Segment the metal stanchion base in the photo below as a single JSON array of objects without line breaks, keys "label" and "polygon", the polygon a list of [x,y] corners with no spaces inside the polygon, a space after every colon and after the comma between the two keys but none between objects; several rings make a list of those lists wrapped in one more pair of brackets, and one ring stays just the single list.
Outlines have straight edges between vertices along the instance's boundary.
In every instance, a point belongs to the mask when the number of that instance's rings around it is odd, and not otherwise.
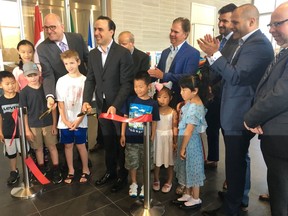
[{"label": "metal stanchion base", "polygon": [[35,197],[37,194],[38,193],[42,191],[42,186],[40,185],[32,185],[29,187],[24,187],[24,184],[22,184],[21,187],[16,187],[11,190],[11,196],[16,197],[16,198],[27,199]]},{"label": "metal stanchion base", "polygon": [[134,216],[154,216],[161,216],[163,215],[165,211],[165,207],[159,202],[151,199],[150,208],[151,209],[145,209],[144,206],[144,201],[140,200],[138,200],[133,204],[132,205],[130,209],[130,213]]}]

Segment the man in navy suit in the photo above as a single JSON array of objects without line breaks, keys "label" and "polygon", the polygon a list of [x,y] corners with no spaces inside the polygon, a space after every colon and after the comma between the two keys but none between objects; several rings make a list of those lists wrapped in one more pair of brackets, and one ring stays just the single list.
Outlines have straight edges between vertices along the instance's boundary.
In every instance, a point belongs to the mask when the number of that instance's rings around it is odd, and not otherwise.
[{"label": "man in navy suit", "polygon": [[[70,49],[77,51],[79,55],[81,62],[79,69],[82,74],[86,75],[87,71],[88,53],[88,49],[83,38],[81,34],[75,33],[70,33],[64,32],[64,25],[63,25],[60,17],[55,14],[51,13],[46,15],[44,19],[44,29],[48,37],[37,47],[37,51],[42,69],[43,85],[44,90],[47,100],[47,104],[48,108],[52,107],[55,102],[55,84],[59,78],[67,73],[64,64],[60,58],[60,54],[64,51]],[[62,48],[60,43],[63,43],[65,47],[65,50],[61,50]]]},{"label": "man in navy suit", "polygon": [[184,76],[189,75],[194,75],[198,70],[199,61],[200,57],[200,52],[196,49],[189,45],[186,41],[189,35],[191,23],[187,18],[179,17],[173,21],[169,36],[170,40],[171,46],[163,51],[159,62],[157,66],[153,69],[147,70],[151,77],[158,79],[162,82],[173,81],[172,91],[174,92],[172,101],[171,102],[171,106],[175,108],[178,102],[182,101],[182,98],[180,94],[180,88],[178,84],[179,79]]},{"label": "man in navy suit", "polygon": [[[95,22],[94,27],[94,34],[98,47],[90,51],[88,59],[88,70],[84,90],[82,111],[88,111],[92,110],[90,104],[93,96],[93,92],[95,91],[96,99],[96,107],[97,113],[120,114],[121,109],[124,102],[130,94],[134,75],[133,72],[133,60],[129,50],[115,43],[114,38],[116,27],[115,23],[108,17],[104,16],[99,16]],[[124,152],[124,148],[120,146],[120,129],[121,123],[104,119],[99,119],[100,124],[103,136],[103,140],[105,152],[106,172],[102,177],[95,182],[96,185],[103,185],[117,177],[118,184],[124,186],[127,182],[128,171],[124,168],[125,159]],[[119,172],[116,171],[119,164]],[[112,187],[112,192],[116,192],[115,191]]]},{"label": "man in navy suit", "polygon": [[261,148],[264,159],[268,169],[267,174],[271,211],[273,216],[288,216],[288,81],[288,36],[288,3],[286,2],[276,8],[272,14],[270,24],[267,25],[270,27],[270,32],[279,46],[280,46],[280,54],[276,55],[275,59],[267,69],[258,86],[253,106],[245,115],[244,119],[246,124],[246,128],[256,134],[260,134]]},{"label": "man in navy suit", "polygon": [[250,108],[252,104],[256,88],[261,78],[267,67],[273,58],[273,52],[272,45],[266,37],[259,29],[259,11],[253,4],[245,4],[235,9],[232,14],[233,34],[233,38],[239,40],[239,44],[232,56],[226,58],[218,51],[219,47],[219,41],[208,34],[204,39],[199,39],[198,43],[201,49],[207,54],[207,58],[212,69],[216,73],[222,75],[223,85],[221,104],[220,117],[221,125],[224,131],[226,177],[228,184],[228,189],[225,197],[224,208],[209,211],[204,211],[202,215],[227,215],[236,216],[240,214],[240,209],[244,191],[246,167],[247,167],[246,157],[251,139],[254,135],[250,132],[246,130],[243,124],[244,119],[244,115]]}]

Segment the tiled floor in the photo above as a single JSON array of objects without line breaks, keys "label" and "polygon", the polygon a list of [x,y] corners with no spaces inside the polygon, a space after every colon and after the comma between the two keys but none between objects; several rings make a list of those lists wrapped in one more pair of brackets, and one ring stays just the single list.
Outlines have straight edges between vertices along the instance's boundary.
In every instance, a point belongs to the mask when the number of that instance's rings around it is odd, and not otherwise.
[{"label": "tiled floor", "polygon": [[[6,179],[9,174],[7,159],[2,155],[0,157],[1,169],[0,188],[0,216],[22,216],[26,215],[37,216],[81,216],[79,215],[115,216],[130,215],[130,209],[132,205],[136,200],[128,197],[128,187],[117,193],[110,193],[111,184],[100,187],[94,186],[94,181],[103,175],[105,170],[104,159],[104,151],[100,150],[99,152],[90,154],[89,156],[93,163],[92,173],[93,174],[91,183],[82,185],[74,181],[72,185],[58,184],[60,185],[48,185],[43,187],[42,193],[33,198],[22,200],[17,198],[13,198],[10,194],[12,188],[6,186]],[[169,216],[182,216],[191,215],[200,216],[203,209],[207,209],[219,205],[220,201],[217,195],[217,191],[221,189],[224,178],[224,157],[223,142],[221,142],[221,159],[218,168],[214,170],[206,170],[206,180],[205,185],[201,190],[201,198],[203,201],[202,210],[182,210],[175,206],[171,205],[170,201],[176,198],[175,192],[175,184],[173,187],[173,191],[168,194],[158,193],[152,192],[152,198],[161,202],[165,206],[165,211],[164,215]],[[258,194],[267,192],[266,179],[266,170],[257,139],[254,139],[250,147],[252,178],[252,188],[250,192],[250,202],[248,212],[243,214],[249,216],[266,216],[270,215],[269,204],[258,201]],[[161,171],[163,177],[164,172]]]}]

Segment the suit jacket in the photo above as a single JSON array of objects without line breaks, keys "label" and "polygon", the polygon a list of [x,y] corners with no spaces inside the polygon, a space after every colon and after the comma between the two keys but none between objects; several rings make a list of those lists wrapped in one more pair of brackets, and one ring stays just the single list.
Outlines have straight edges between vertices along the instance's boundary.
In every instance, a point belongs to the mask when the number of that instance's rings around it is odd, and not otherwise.
[{"label": "suit jacket", "polygon": [[139,50],[134,47],[134,52],[133,50],[132,56],[134,64],[133,69],[134,75],[135,75],[140,71],[147,71],[150,67],[150,60],[149,56],[145,53]]},{"label": "suit jacket", "polygon": [[[222,78],[220,74],[216,72],[213,72],[213,70],[210,66],[209,61],[208,63],[207,59],[202,69],[201,70],[202,76],[206,76],[209,81],[209,84],[211,87],[214,99],[215,98],[219,98],[220,100],[222,93]],[[238,40],[233,39],[233,34],[226,43],[225,45],[220,52],[221,52],[222,55],[228,59],[232,59],[231,58],[236,49],[238,45]],[[221,41],[222,35],[215,37]]]},{"label": "suit jacket", "polygon": [[[51,39],[47,38],[37,47],[37,51],[42,69],[43,84],[45,95],[51,94],[55,96],[55,85],[58,79],[67,73],[64,65],[60,57],[61,51],[55,42],[50,40]],[[68,43],[69,49],[77,51],[79,55],[81,62],[80,67],[79,65],[79,70],[83,75],[87,75],[87,70],[86,66],[88,61],[88,49],[81,34],[75,33],[64,33],[66,37]]]},{"label": "suit jacket", "polygon": [[288,131],[288,66],[288,49],[286,49],[279,59],[277,63],[273,66],[268,67],[257,88],[255,99],[252,107],[246,114],[244,119],[249,127],[253,128],[259,125],[262,127],[264,135],[286,135],[287,137]]},{"label": "suit jacket", "polygon": [[245,130],[243,123],[244,119],[244,115],[251,107],[257,86],[267,67],[273,58],[273,50],[270,42],[259,29],[251,35],[250,35],[243,45],[239,48],[232,61],[222,56],[211,65],[211,68],[222,76],[223,84],[223,88],[221,102],[221,109],[220,113],[221,125],[227,135],[231,132],[232,135],[242,134],[241,130]]},{"label": "suit jacket", "polygon": [[129,50],[117,44],[113,41],[108,54],[104,67],[102,65],[102,59],[101,52],[96,48],[90,51],[88,58],[88,70],[86,79],[85,84],[83,96],[83,102],[91,103],[92,97],[95,89],[96,101],[96,105],[97,113],[101,113],[103,105],[103,94],[105,95],[105,99],[108,106],[112,106],[116,107],[117,111],[121,110],[122,106],[124,102],[127,98],[132,88],[133,76],[134,78],[133,69],[133,61],[132,56]]},{"label": "suit jacket", "polygon": [[171,81],[173,82],[172,91],[174,91],[176,96],[179,96],[181,99],[180,92],[180,88],[178,84],[178,80],[179,81],[181,77],[188,75],[195,75],[198,70],[199,61],[200,57],[200,53],[198,50],[191,46],[185,41],[181,47],[178,51],[172,62],[169,70],[168,73],[165,73],[166,63],[167,58],[171,50],[168,48],[166,49],[162,52],[160,60],[157,66],[160,70],[164,72],[164,76],[161,82],[166,82]]}]

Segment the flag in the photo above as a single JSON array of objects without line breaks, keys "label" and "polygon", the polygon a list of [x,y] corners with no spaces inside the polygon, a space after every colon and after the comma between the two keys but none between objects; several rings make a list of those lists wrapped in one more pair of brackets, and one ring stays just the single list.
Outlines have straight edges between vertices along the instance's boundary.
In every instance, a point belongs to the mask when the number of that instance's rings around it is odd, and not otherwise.
[{"label": "flag", "polygon": [[74,27],[73,18],[70,10],[70,20],[71,32],[75,32],[75,29]]},{"label": "flag", "polygon": [[90,19],[88,23],[88,49],[89,51],[95,47],[94,32],[93,30],[92,32],[93,26],[93,18],[90,13]]},{"label": "flag", "polygon": [[35,6],[35,10],[34,14],[35,18],[34,25],[34,44],[35,48],[34,61],[35,63],[39,64],[39,60],[37,52],[37,47],[43,40],[44,42],[44,34],[42,26],[42,20],[39,8],[38,1],[37,1]]}]

